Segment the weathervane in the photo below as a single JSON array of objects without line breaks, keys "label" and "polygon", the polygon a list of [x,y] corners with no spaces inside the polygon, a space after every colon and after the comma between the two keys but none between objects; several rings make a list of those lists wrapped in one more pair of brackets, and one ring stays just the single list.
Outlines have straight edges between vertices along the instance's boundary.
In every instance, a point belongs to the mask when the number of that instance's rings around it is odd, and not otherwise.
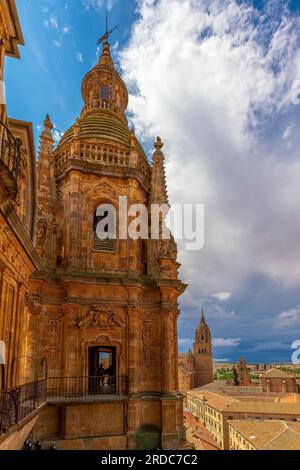
[{"label": "weathervane", "polygon": [[106,44],[107,42],[107,40],[115,29],[117,29],[119,25],[117,25],[113,28],[110,30],[108,30],[108,16],[106,13],[106,31],[104,35],[98,40],[97,44],[98,46],[105,42]]}]

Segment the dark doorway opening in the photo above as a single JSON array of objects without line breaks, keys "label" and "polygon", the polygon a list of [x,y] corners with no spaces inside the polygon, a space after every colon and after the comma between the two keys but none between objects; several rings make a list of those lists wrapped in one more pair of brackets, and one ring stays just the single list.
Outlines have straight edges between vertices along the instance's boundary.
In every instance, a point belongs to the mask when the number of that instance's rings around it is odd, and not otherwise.
[{"label": "dark doorway opening", "polygon": [[89,394],[107,394],[116,393],[116,347],[97,346],[95,347],[89,347]]}]

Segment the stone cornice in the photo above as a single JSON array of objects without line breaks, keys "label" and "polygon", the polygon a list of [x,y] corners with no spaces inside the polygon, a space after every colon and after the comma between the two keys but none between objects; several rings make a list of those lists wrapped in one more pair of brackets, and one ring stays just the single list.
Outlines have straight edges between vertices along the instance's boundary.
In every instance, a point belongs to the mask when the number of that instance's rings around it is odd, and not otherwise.
[{"label": "stone cornice", "polygon": [[90,174],[100,176],[116,177],[124,179],[132,178],[137,180],[147,192],[149,189],[149,179],[144,176],[140,173],[138,169],[126,166],[127,167],[121,166],[108,166],[97,163],[79,160],[79,159],[74,158],[65,164],[60,170],[60,172],[57,176],[57,182],[59,183],[62,179],[66,177],[69,172],[73,170],[75,171],[79,171],[86,174]]},{"label": "stone cornice", "polygon": [[148,276],[131,273],[117,273],[97,272],[97,270],[85,270],[74,272],[67,271],[59,273],[55,271],[45,271],[41,270],[36,272],[32,276],[32,280],[41,280],[61,286],[71,283],[81,283],[85,285],[93,285],[102,284],[102,285],[135,286],[143,288],[146,287],[157,287],[157,282]]},{"label": "stone cornice", "polygon": [[19,20],[17,9],[15,4],[15,0],[2,0],[0,7],[6,24],[6,28],[8,32],[6,39],[5,49],[6,55],[16,58],[20,58],[19,50],[18,49],[18,45],[24,45],[24,40]]}]

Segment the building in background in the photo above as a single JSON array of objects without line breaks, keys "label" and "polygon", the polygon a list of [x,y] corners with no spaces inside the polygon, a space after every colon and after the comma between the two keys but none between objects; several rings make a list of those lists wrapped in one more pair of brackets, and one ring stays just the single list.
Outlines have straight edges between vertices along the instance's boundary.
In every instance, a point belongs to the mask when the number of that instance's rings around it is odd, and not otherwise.
[{"label": "building in background", "polygon": [[219,446],[223,449],[229,449],[230,444],[229,425],[232,420],[246,420],[250,419],[258,421],[265,420],[283,420],[297,423],[300,419],[300,407],[299,403],[293,402],[285,403],[278,401],[278,397],[273,396],[265,397],[269,400],[265,400],[262,396],[256,395],[252,397],[249,392],[248,396],[244,394],[232,396],[222,394],[222,392],[214,392],[199,388],[200,389],[187,391],[187,407],[211,434]]},{"label": "building in background", "polygon": [[209,327],[206,322],[203,310],[202,312],[200,322],[195,332],[195,341],[193,347],[193,351],[189,350],[188,353],[180,354],[179,367],[179,382],[181,391],[185,392],[194,388],[200,387],[213,381],[213,368],[212,345],[211,335]]},{"label": "building in background", "polygon": [[279,420],[272,421],[268,420],[255,421],[249,420],[233,420],[229,422],[229,450],[300,450],[300,422],[290,422]]},{"label": "building in background", "polygon": [[276,368],[273,368],[260,375],[260,379],[262,390],[266,392],[287,393],[300,393],[300,388],[299,384],[295,375],[288,373]]},{"label": "building in background", "polygon": [[251,386],[252,382],[250,378],[248,367],[246,362],[244,358],[240,358],[234,367],[234,379],[235,385],[242,386]]}]

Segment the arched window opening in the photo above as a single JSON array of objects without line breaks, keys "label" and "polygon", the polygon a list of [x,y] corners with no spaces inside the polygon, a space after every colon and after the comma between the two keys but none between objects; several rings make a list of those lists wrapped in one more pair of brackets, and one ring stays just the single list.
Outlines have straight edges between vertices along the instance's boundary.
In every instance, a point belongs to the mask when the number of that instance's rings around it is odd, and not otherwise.
[{"label": "arched window opening", "polygon": [[108,101],[109,99],[109,86],[107,84],[103,84],[102,86],[101,84],[100,92],[101,100]]},{"label": "arched window opening", "polygon": [[[97,216],[97,209],[94,213],[93,224],[93,248],[92,246],[93,251],[101,252],[114,253],[115,251],[115,240],[110,238],[102,239],[99,238],[97,234],[97,227],[99,223],[100,222],[108,217],[109,214],[108,211],[104,211],[103,215],[99,216],[98,214]],[[103,228],[104,233],[109,233],[109,229],[113,229],[115,232],[115,227],[109,227],[109,226],[108,222]]]}]

